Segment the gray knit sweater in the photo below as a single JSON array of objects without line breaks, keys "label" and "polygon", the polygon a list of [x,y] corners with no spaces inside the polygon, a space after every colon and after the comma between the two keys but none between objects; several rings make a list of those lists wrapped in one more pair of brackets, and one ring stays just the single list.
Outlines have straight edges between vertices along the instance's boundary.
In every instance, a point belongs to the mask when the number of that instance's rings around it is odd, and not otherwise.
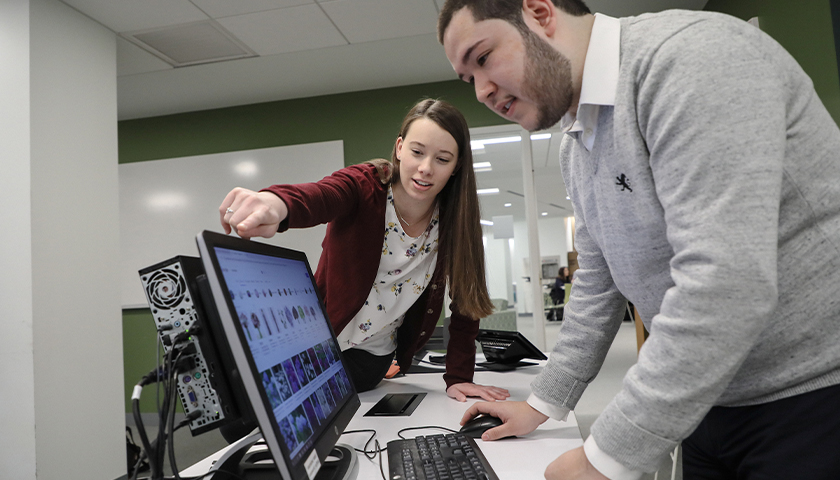
[{"label": "gray knit sweater", "polygon": [[670,11],[621,19],[620,69],[615,107],[601,107],[594,147],[588,152],[573,134],[566,135],[561,148],[561,167],[576,214],[576,244],[579,266],[559,338],[546,367],[532,385],[533,393],[546,402],[573,409],[587,384],[595,377],[621,322],[626,299],[636,305],[650,334],[620,391],[593,425],[591,432],[602,451],[632,469],[651,471],[676,444],[691,433],[711,407],[764,403],[840,383],[840,131],[818,98],[809,79],[793,58],[770,37],[740,19],[706,12]]}]

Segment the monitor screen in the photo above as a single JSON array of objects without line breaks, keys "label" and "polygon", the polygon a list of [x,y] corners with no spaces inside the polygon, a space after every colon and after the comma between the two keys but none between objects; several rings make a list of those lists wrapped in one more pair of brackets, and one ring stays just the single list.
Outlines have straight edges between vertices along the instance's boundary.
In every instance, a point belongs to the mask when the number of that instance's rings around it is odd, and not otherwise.
[{"label": "monitor screen", "polygon": [[211,232],[202,232],[197,238],[206,276],[230,350],[265,441],[283,478],[312,478],[359,406],[358,396],[342,364],[340,352],[304,253]]}]

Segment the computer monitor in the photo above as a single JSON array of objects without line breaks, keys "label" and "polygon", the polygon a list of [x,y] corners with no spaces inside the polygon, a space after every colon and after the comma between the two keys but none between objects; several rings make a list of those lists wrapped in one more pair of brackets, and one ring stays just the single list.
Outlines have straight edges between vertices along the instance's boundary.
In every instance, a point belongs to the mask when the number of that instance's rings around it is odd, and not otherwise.
[{"label": "computer monitor", "polygon": [[314,479],[361,403],[341,360],[341,354],[304,253],[262,243],[206,231],[196,237],[209,289],[226,344],[268,449],[282,478],[289,480]]}]

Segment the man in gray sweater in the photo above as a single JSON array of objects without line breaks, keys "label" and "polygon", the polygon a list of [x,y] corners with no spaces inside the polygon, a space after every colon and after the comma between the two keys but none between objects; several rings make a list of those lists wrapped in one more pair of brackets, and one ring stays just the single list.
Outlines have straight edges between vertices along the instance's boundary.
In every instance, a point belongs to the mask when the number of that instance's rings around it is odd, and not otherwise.
[{"label": "man in gray sweater", "polygon": [[558,341],[527,402],[477,403],[464,414],[466,419],[482,411],[499,417],[506,423],[485,433],[488,440],[529,433],[549,417],[563,419],[597,373],[621,323],[627,300],[633,302],[650,334],[620,391],[593,425],[583,447],[565,453],[547,467],[546,478],[638,479],[644,471],[653,471],[676,445],[683,443],[684,478],[757,479],[840,479],[840,410],[836,409],[840,395],[840,131],[815,93],[810,79],[780,45],[756,28],[738,19],[709,12],[670,11],[620,19],[591,14],[581,0],[447,0],[441,11],[438,35],[459,78],[474,85],[478,99],[503,117],[534,131],[560,123],[565,132],[559,161],[574,208],[579,266]]}]

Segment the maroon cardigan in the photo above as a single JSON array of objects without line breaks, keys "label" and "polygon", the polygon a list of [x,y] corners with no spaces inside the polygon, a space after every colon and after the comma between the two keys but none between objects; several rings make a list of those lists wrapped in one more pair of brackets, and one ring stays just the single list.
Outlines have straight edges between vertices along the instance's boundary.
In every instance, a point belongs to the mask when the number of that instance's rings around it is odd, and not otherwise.
[{"label": "maroon cardigan", "polygon": [[[327,312],[336,335],[344,329],[363,305],[369,294],[377,274],[384,239],[387,186],[380,182],[375,168],[368,164],[350,166],[338,171],[318,182],[293,185],[275,185],[263,190],[277,194],[288,206],[289,216],[280,224],[279,233],[291,228],[305,228],[327,223],[327,232],[322,245],[323,249],[315,275],[316,282],[324,299]],[[407,312],[402,326],[398,330],[396,358],[402,372],[407,372],[411,365],[413,355],[427,343],[434,330],[442,310],[446,281],[443,263],[443,255],[439,252],[434,274],[423,294]],[[459,313],[456,302],[450,305],[452,312],[444,380],[447,388],[456,383],[472,382],[475,362],[475,342],[479,327],[479,321]]]}]

